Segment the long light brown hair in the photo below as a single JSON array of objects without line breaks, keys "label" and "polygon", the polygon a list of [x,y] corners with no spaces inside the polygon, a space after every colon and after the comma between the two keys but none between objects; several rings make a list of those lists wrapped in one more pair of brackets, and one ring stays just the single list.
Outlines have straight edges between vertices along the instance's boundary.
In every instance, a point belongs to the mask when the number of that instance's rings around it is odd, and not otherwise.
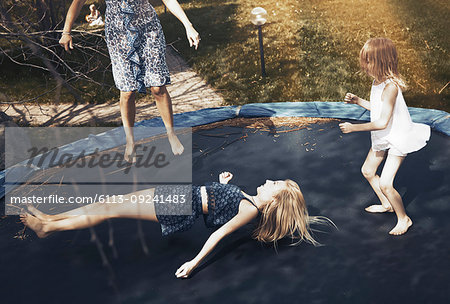
[{"label": "long light brown hair", "polygon": [[306,241],[316,246],[320,245],[311,234],[310,223],[333,223],[324,217],[311,217],[308,213],[303,195],[297,183],[291,180],[285,180],[287,187],[279,191],[274,197],[273,201],[263,206],[259,223],[252,236],[259,241],[266,243],[272,242],[276,245],[277,241],[287,236],[291,237],[293,241],[297,240],[294,245],[302,241]]},{"label": "long light brown hair", "polygon": [[392,81],[404,90],[406,89],[405,81],[398,71],[398,54],[395,45],[390,39],[384,38],[372,38],[365,43],[360,52],[360,65],[363,72],[373,77],[379,82],[389,79]]}]

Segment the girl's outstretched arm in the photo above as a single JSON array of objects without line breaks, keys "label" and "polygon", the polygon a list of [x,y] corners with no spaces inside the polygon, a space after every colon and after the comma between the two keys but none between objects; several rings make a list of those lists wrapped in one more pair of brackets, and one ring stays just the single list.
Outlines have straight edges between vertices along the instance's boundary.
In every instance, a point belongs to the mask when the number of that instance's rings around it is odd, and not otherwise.
[{"label": "girl's outstretched arm", "polygon": [[381,113],[380,118],[375,121],[368,123],[358,124],[354,124],[346,122],[339,124],[340,128],[343,133],[348,133],[360,131],[373,131],[385,129],[390,121],[397,96],[398,92],[398,89],[396,85],[392,83],[388,83],[383,91],[381,99],[383,104]]},{"label": "girl's outstretched arm", "polygon": [[358,96],[348,92],[344,98],[344,102],[347,103],[352,104],[356,104],[370,111],[370,102],[359,97]]},{"label": "girl's outstretched arm", "polygon": [[196,50],[197,49],[200,39],[200,37],[198,33],[193,27],[191,23],[181,7],[178,2],[179,1],[173,0],[161,0],[163,1],[165,5],[174,16],[182,22],[185,27],[186,31],[187,38],[191,47],[194,46]]},{"label": "girl's outstretched arm", "polygon": [[215,247],[223,238],[244,225],[248,223],[258,215],[258,212],[254,206],[250,205],[250,203],[242,203],[240,205],[238,214],[225,224],[217,230],[211,234],[205,243],[201,250],[194,259],[185,263],[176,271],[175,275],[179,278],[187,278],[192,272],[201,262]]},{"label": "girl's outstretched arm", "polygon": [[73,1],[68,10],[66,18],[62,36],[60,40],[59,39],[59,44],[64,47],[67,52],[69,52],[69,49],[73,49],[72,40],[70,33],[74,22],[78,16],[80,12],[83,5],[85,4],[86,0],[73,0]]}]

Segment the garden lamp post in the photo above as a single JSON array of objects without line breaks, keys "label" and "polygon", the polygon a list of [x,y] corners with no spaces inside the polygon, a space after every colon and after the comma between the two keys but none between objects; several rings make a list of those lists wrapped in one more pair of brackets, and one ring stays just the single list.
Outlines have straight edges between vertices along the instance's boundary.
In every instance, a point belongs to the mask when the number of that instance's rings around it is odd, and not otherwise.
[{"label": "garden lamp post", "polygon": [[260,47],[261,67],[261,72],[263,77],[266,77],[265,64],[264,58],[263,43],[262,31],[262,27],[266,22],[267,14],[266,10],[260,7],[255,7],[251,12],[251,22],[258,27],[259,47]]}]

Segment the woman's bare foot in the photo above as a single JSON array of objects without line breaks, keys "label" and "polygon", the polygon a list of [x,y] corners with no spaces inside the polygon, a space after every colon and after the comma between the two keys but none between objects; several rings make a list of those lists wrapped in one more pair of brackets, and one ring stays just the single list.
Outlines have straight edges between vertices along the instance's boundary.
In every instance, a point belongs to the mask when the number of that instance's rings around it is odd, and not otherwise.
[{"label": "woman's bare foot", "polygon": [[379,213],[390,212],[394,212],[393,208],[391,206],[387,207],[383,206],[385,205],[378,204],[374,204],[376,205],[372,205],[365,208],[366,211],[372,213]]},{"label": "woman's bare foot", "polygon": [[402,219],[398,219],[397,225],[389,232],[389,234],[394,235],[401,235],[407,232],[407,231],[412,224],[412,220],[408,217],[406,215],[406,218]]},{"label": "woman's bare foot", "polygon": [[173,154],[176,155],[180,155],[183,153],[184,149],[183,145],[181,143],[175,133],[168,133],[168,139],[172,149]]},{"label": "woman's bare foot", "polygon": [[127,142],[124,154],[124,159],[129,163],[134,163],[136,162],[135,147],[134,142]]},{"label": "woman's bare foot", "polygon": [[41,220],[36,217],[29,214],[21,214],[20,217],[22,223],[33,230],[37,235],[39,238],[43,238],[47,237],[50,233],[47,231],[45,231],[45,225],[42,220]]}]

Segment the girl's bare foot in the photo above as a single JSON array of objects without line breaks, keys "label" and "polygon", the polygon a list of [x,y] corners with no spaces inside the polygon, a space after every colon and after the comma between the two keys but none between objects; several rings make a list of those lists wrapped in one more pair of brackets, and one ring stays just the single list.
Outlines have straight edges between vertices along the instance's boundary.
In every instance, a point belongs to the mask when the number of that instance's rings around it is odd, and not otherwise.
[{"label": "girl's bare foot", "polygon": [[183,153],[184,149],[183,145],[181,143],[175,133],[168,133],[168,139],[172,149],[173,154],[176,155],[180,155]]},{"label": "girl's bare foot", "polygon": [[27,205],[27,208],[28,212],[37,218],[43,221],[49,222],[54,221],[56,221],[68,218],[76,215],[61,215],[63,214],[51,215],[47,214],[39,210],[33,206],[31,205]]},{"label": "girl's bare foot", "polygon": [[23,214],[19,216],[23,224],[30,228],[36,233],[39,238],[44,238],[46,237],[51,233],[44,231],[44,225],[43,221],[29,214]]},{"label": "girl's bare foot", "polygon": [[39,210],[33,206],[31,205],[27,205],[27,210],[33,215],[37,218],[43,221],[52,221],[51,216],[44,213]]},{"label": "girl's bare foot", "polygon": [[387,207],[383,206],[385,205],[378,204],[374,204],[376,205],[372,205],[365,208],[366,211],[372,213],[379,213],[390,212],[394,212],[393,208],[391,206]]},{"label": "girl's bare foot", "polygon": [[135,149],[134,142],[127,142],[124,154],[124,159],[129,163],[135,163],[136,161]]},{"label": "girl's bare foot", "polygon": [[407,231],[412,224],[412,220],[408,217],[404,218],[406,219],[398,219],[397,225],[389,232],[389,234],[394,235],[401,235],[407,232]]}]

